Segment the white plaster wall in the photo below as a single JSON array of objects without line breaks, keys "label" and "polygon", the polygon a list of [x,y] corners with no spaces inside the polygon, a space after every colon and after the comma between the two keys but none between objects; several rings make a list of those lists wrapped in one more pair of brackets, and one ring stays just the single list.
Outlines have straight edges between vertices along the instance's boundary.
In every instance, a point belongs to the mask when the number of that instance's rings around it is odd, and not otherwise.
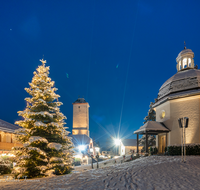
[{"label": "white plaster wall", "polygon": [[[167,145],[180,144],[181,144],[181,130],[179,127],[178,122],[178,118],[184,117],[188,117],[189,119],[189,124],[187,129],[186,130],[186,143],[200,143],[200,132],[199,128],[200,122],[199,124],[200,110],[200,96],[190,96],[192,97],[181,98],[173,100],[168,101],[157,107],[156,108],[156,121],[161,122],[162,122],[172,131],[168,133],[167,138]],[[161,115],[162,110],[165,110],[165,114],[166,114],[165,118],[161,119],[160,115]],[[159,143],[157,138],[157,144]]]},{"label": "white plaster wall", "polygon": [[200,143],[200,132],[199,128],[200,104],[200,96],[191,96],[193,97],[184,98],[173,100],[170,101],[171,107],[171,115],[172,123],[171,121],[172,130],[170,136],[170,143],[173,144],[181,144],[181,130],[179,127],[178,122],[178,118],[184,117],[188,117],[189,119],[189,124],[187,129],[186,130],[186,143]]},{"label": "white plaster wall", "polygon": [[[157,107],[156,108],[156,121],[160,122],[164,122],[170,119],[171,114],[170,111],[170,102],[168,101],[162,104]],[[161,114],[164,109],[165,113],[165,117],[163,118],[161,118]]]}]

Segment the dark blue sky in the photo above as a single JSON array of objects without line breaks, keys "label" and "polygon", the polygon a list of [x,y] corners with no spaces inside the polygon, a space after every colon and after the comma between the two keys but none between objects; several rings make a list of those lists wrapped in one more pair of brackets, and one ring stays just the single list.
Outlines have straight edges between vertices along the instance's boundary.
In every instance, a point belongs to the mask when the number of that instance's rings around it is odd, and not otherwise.
[{"label": "dark blue sky", "polygon": [[39,64],[39,60],[44,56],[50,68],[50,76],[58,89],[57,93],[61,96],[60,101],[64,102],[60,109],[67,117],[67,125],[71,132],[72,126],[72,103],[81,95],[90,103],[90,135],[104,144],[108,132],[114,137],[121,125],[120,137],[134,138],[133,131],[139,128],[143,123],[143,119],[147,114],[150,102],[156,98],[159,89],[166,80],[176,73],[176,63],[175,59],[184,46],[186,40],[186,46],[194,51],[196,64],[200,63],[200,1],[185,1],[181,0],[165,1],[132,0],[128,1],[107,0],[81,1],[71,0],[59,1],[1,1],[0,14],[0,54],[1,60],[0,79],[1,83],[0,94],[1,104],[0,119],[13,123],[19,119],[17,111],[24,110],[26,104],[24,98],[28,96],[24,89],[32,79],[33,73]]}]

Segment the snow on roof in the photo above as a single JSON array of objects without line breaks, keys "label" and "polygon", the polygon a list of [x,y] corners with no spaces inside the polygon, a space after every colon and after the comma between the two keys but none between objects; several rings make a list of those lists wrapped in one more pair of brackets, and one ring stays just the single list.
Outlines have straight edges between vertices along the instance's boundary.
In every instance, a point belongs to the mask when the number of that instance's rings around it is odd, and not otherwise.
[{"label": "snow on roof", "polygon": [[91,138],[84,134],[85,135],[71,135],[73,144],[76,146],[81,145],[86,145],[90,144],[90,142]]},{"label": "snow on roof", "polygon": [[[184,79],[197,77],[197,79],[200,79],[200,70],[194,69],[190,69],[186,70],[183,70],[179,72],[178,72],[170,78],[161,86],[159,91],[169,84],[170,83],[178,81]],[[198,85],[197,87],[199,87]]]},{"label": "snow on roof", "polygon": [[0,119],[0,131],[9,132],[10,133],[14,133],[15,130],[21,128],[21,127],[14,125],[5,121]]},{"label": "snow on roof", "polygon": [[73,103],[87,103],[85,99],[83,98],[79,98]]},{"label": "snow on roof", "polygon": [[161,104],[168,100],[180,98],[191,96],[198,95],[200,94],[200,89],[190,89],[192,90],[188,90],[175,93],[171,94],[168,94],[170,95],[164,97],[153,104],[153,108],[156,107]]},{"label": "snow on roof", "polygon": [[160,131],[167,132],[170,130],[165,127],[164,126],[164,125],[159,122],[153,121],[149,121],[146,123],[137,130],[133,132],[136,134],[139,133],[147,132],[145,131],[153,132]]},{"label": "snow on roof", "polygon": [[194,57],[194,54],[192,50],[190,49],[183,49],[178,55],[176,59],[185,54],[189,54],[188,53],[193,55]]},{"label": "snow on roof", "polygon": [[124,146],[137,146],[137,139],[122,139],[122,142]]}]

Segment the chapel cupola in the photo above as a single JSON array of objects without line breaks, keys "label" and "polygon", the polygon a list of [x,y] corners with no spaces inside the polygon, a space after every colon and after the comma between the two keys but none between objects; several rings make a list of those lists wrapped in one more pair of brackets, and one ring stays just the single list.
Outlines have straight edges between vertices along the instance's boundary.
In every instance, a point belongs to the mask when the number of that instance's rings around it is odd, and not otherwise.
[{"label": "chapel cupola", "polygon": [[177,70],[178,72],[183,70],[190,69],[194,68],[194,62],[193,57],[194,59],[194,54],[192,50],[191,49],[187,49],[185,43],[184,44],[184,50],[181,51],[178,55],[176,59],[177,65],[176,64]]}]

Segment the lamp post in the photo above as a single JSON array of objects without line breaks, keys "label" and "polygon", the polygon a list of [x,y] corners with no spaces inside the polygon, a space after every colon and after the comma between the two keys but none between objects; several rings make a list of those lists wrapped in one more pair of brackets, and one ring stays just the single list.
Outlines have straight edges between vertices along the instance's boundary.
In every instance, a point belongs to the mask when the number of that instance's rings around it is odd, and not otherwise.
[{"label": "lamp post", "polygon": [[[186,141],[185,128],[188,128],[189,118],[187,117],[183,117],[185,118],[180,118],[178,119],[179,127],[182,128],[181,144],[182,148],[182,163],[183,161],[186,162],[186,149],[185,145]],[[183,157],[183,153],[184,155],[184,160]]]},{"label": "lamp post", "polygon": [[99,168],[98,161],[99,155],[98,152],[96,156],[97,162],[97,168]]}]

